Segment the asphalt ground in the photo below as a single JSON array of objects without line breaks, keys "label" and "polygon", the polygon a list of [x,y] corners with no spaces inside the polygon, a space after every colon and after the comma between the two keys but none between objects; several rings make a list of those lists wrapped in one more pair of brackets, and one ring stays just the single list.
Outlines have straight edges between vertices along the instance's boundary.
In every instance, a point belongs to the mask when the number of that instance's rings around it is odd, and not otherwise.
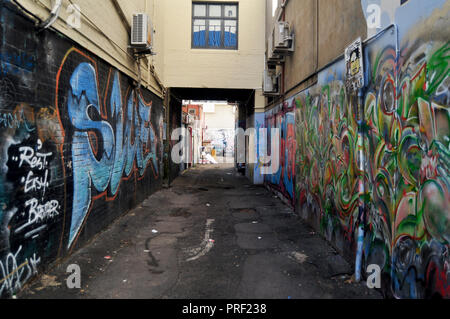
[{"label": "asphalt ground", "polygon": [[[264,187],[252,185],[245,177],[237,173],[230,164],[200,166],[187,171],[175,180],[172,186],[152,195],[139,206],[119,219],[85,246],[74,253],[45,274],[41,274],[18,294],[16,298],[29,299],[79,299],[117,298],[150,299],[342,299],[381,298],[380,292],[368,288],[364,282],[356,283],[352,280],[352,268],[335,250],[331,245],[304,222],[278,198]],[[68,289],[66,282],[68,276],[67,267],[72,264],[79,265],[81,272],[81,288]]]}]

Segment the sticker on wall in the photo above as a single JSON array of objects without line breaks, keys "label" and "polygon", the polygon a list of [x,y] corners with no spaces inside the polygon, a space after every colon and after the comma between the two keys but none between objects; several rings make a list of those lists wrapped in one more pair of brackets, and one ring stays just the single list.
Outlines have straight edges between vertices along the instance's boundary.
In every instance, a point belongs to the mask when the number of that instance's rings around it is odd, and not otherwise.
[{"label": "sticker on wall", "polygon": [[350,90],[355,91],[363,87],[364,85],[364,78],[363,59],[362,42],[360,37],[355,41],[350,46],[346,48],[345,52],[346,68],[346,85]]}]

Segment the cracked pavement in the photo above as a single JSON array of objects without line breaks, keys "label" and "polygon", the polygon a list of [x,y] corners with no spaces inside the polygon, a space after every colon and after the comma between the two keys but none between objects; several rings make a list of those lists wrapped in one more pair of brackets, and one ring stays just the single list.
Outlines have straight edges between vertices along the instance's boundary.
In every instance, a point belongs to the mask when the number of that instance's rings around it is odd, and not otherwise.
[{"label": "cracked pavement", "polygon": [[[85,246],[30,283],[17,297],[25,299],[60,298],[187,299],[238,299],[381,298],[381,294],[375,290],[368,289],[364,283],[351,283],[352,268],[325,240],[304,222],[287,206],[264,187],[252,185],[230,165],[222,164],[213,166],[200,166],[189,170],[176,179],[171,187],[153,194],[139,206],[114,222],[108,229],[98,235]],[[71,264],[78,264],[81,270],[81,289],[70,289],[66,287],[67,267]]]}]

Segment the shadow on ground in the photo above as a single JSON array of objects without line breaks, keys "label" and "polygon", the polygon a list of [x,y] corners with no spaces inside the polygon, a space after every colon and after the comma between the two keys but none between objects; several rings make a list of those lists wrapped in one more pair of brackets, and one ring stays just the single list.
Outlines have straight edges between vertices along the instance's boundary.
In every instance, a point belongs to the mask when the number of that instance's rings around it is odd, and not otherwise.
[{"label": "shadow on ground", "polygon": [[[297,217],[292,211],[264,187],[251,185],[246,178],[236,173],[231,165],[222,164],[214,166],[202,166],[191,169],[175,180],[172,187],[159,191],[147,199],[138,207],[121,218],[87,245],[72,255],[46,274],[38,278],[19,294],[17,298],[109,298],[234,299],[239,298],[250,299],[343,298],[382,298],[377,291],[368,289],[363,283],[354,283],[350,281],[352,270],[349,264],[323,239]],[[67,289],[66,280],[69,275],[66,271],[69,264],[78,264],[81,269],[81,289]]]}]

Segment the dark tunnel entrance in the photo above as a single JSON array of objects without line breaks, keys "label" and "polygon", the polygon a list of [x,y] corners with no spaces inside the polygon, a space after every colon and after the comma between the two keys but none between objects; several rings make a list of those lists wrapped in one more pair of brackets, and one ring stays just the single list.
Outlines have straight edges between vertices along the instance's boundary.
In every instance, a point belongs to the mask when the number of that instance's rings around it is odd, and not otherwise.
[{"label": "dark tunnel entrance", "polygon": [[[225,101],[230,105],[236,106],[235,125],[235,129],[242,128],[244,131],[252,125],[248,120],[254,114],[255,106],[255,90],[247,89],[222,89],[200,88],[168,88],[165,98],[166,100],[164,104],[167,106],[165,111],[166,123],[168,123],[164,131],[165,148],[164,149],[164,179],[166,184],[170,185],[183,169],[189,167],[190,163],[179,163],[172,158],[172,152],[175,146],[182,141],[182,138],[172,140],[172,134],[175,130],[185,126],[189,135],[189,121],[183,117],[183,101],[187,100],[204,101]],[[235,166],[237,170],[244,174],[246,167],[245,163],[237,163],[236,158],[236,151],[233,152],[234,159],[232,162]],[[248,159],[249,147],[248,140],[245,141],[245,159]],[[224,151],[220,149],[217,151]]]}]

